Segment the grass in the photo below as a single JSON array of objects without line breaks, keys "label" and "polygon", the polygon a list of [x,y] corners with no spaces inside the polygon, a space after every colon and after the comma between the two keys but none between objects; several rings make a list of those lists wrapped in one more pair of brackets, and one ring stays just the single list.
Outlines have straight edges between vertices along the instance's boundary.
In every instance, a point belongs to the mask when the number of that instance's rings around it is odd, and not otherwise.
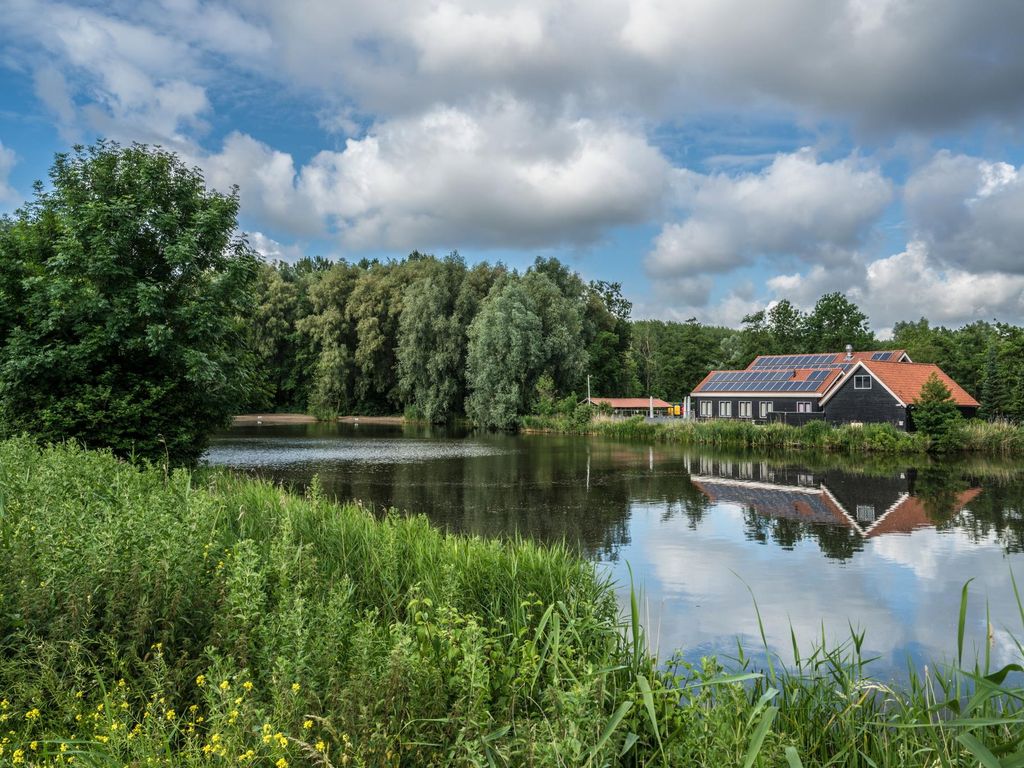
[{"label": "grass", "polygon": [[677,658],[661,663],[648,652],[635,591],[628,616],[621,618],[612,587],[567,549],[442,534],[420,517],[375,517],[358,505],[330,503],[314,489],[303,499],[264,482],[225,475],[137,469],[102,453],[66,446],[43,448],[15,439],[0,446],[0,765],[67,765],[447,766],[778,765],[928,766],[1023,765],[1022,689],[1014,668],[991,671],[983,659],[968,669],[940,667],[918,675],[901,691],[871,680],[857,634],[844,644],[755,669],[741,654],[727,668],[712,658],[694,666]]}]

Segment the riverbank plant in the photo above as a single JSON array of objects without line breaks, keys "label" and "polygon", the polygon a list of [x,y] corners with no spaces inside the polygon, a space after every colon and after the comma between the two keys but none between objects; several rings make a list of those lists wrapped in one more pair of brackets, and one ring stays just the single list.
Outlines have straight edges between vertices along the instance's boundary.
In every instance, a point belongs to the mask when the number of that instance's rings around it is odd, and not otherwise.
[{"label": "riverbank plant", "polygon": [[314,486],[304,499],[264,482],[227,475],[133,467],[110,456],[70,446],[44,448],[18,439],[0,444],[0,764],[23,765],[495,766],[742,765],[962,766],[1020,764],[1022,747],[1020,666],[991,671],[985,658],[967,671],[942,666],[911,677],[906,689],[871,680],[859,633],[839,647],[820,647],[783,665],[769,653],[767,664],[754,665],[743,653],[726,665],[710,658],[694,665],[676,657],[661,665],[648,651],[636,591],[622,620],[614,592],[593,567],[563,547],[445,535],[421,517],[374,516],[358,505],[330,503]]},{"label": "riverbank plant", "polygon": [[941,448],[942,453],[972,453],[998,455],[1013,455],[1024,453],[1024,427],[1005,421],[990,422],[975,420],[958,423],[955,430],[942,431],[940,446],[935,443],[941,438],[921,432],[906,433],[887,424],[847,425],[836,427],[819,420],[798,427],[777,423],[761,425],[739,420],[675,421],[656,422],[637,417],[627,419],[597,416],[589,421],[561,416],[532,416],[522,418],[521,427],[525,431],[596,435],[610,438],[740,449],[901,454],[922,454]]}]

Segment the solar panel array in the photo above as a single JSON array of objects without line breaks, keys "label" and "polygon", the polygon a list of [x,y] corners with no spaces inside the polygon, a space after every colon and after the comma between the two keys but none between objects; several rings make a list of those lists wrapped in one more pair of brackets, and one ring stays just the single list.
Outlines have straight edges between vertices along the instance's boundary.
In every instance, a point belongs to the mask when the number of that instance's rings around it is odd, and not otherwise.
[{"label": "solar panel array", "polygon": [[871,359],[873,361],[889,361],[890,359],[895,353],[891,351],[884,351],[872,354]]},{"label": "solar panel array", "polygon": [[828,354],[810,354],[775,356],[762,357],[754,361],[750,368],[754,369],[777,368],[807,368],[834,367],[837,355],[833,353]]},{"label": "solar panel array", "polygon": [[825,369],[812,371],[806,380],[800,381],[793,380],[793,370],[759,370],[755,369],[744,371],[714,372],[701,389],[702,392],[815,392],[832,371]]}]

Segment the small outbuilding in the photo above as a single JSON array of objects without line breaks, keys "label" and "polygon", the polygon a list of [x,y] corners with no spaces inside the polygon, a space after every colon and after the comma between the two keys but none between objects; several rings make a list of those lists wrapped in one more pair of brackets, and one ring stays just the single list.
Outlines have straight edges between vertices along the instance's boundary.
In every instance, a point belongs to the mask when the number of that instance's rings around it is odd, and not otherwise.
[{"label": "small outbuilding", "polygon": [[584,400],[593,406],[606,405],[610,407],[615,415],[626,417],[640,415],[649,416],[653,404],[653,412],[655,416],[669,416],[674,407],[669,403],[657,398],[623,398],[601,397],[591,397]]}]

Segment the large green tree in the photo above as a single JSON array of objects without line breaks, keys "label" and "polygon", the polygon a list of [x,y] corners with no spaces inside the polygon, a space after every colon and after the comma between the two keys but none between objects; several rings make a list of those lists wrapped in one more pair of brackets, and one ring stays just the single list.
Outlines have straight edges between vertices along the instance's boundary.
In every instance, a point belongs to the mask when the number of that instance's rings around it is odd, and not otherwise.
[{"label": "large green tree", "polygon": [[78,439],[90,445],[108,446],[119,454],[192,463],[202,454],[212,431],[223,425],[254,384],[252,358],[245,350],[240,317],[248,313],[257,265],[253,252],[236,232],[237,190],[225,195],[207,188],[200,172],[183,164],[172,152],[142,145],[123,146],[103,141],[55,158],[48,191],[38,184],[35,197],[0,227],[0,425],[6,433],[29,432],[44,440]]}]

